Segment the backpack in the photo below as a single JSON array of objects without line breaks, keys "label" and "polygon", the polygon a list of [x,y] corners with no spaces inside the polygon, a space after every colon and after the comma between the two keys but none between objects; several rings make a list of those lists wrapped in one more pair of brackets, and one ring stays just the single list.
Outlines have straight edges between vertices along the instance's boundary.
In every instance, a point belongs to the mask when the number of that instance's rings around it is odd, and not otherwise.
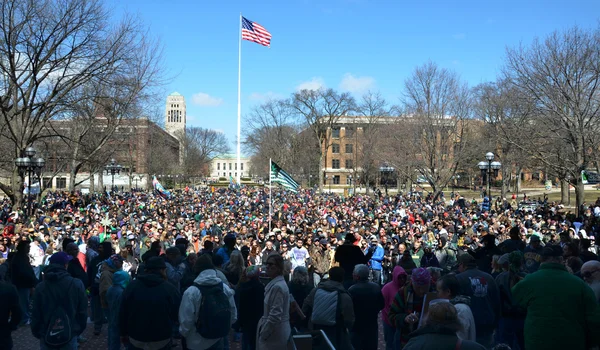
[{"label": "backpack", "polygon": [[313,309],[311,319],[312,324],[322,326],[332,326],[336,325],[338,317],[338,304],[340,304],[340,291],[327,291],[318,287],[314,296]]},{"label": "backpack", "polygon": [[218,339],[227,336],[231,327],[231,309],[229,299],[224,291],[223,282],[209,286],[203,286],[193,282],[193,285],[201,291],[201,300],[196,327],[197,332],[204,338],[209,339]]},{"label": "backpack", "polygon": [[[69,317],[66,312],[64,303],[73,282],[72,279],[64,295],[62,292],[56,293],[60,295],[54,295],[50,288],[47,289],[54,303],[54,306],[48,320],[47,328],[44,337],[44,341],[47,346],[51,348],[56,348],[61,347],[69,343],[74,336]],[[63,297],[62,303],[60,299],[61,293]]]}]

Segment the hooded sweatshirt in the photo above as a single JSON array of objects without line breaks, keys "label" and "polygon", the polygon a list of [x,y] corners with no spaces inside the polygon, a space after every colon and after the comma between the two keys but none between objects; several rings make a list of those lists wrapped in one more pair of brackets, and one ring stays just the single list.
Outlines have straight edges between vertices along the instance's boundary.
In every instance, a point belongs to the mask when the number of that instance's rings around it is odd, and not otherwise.
[{"label": "hooded sweatshirt", "polygon": [[[207,339],[202,337],[196,330],[196,323],[198,318],[202,296],[200,289],[192,285],[184,292],[179,310],[179,330],[182,336],[186,337],[187,348],[191,350],[202,350],[207,349],[214,345],[220,339]],[[217,276],[216,270],[210,269],[201,272],[193,282],[202,286],[210,286],[218,284],[222,284],[224,293],[228,297],[230,306],[231,314],[230,324],[233,324],[237,319],[237,311],[234,298],[234,291],[230,288]]]},{"label": "hooded sweatshirt", "polygon": [[389,282],[382,288],[382,292],[384,300],[384,308],[381,315],[383,321],[388,325],[393,326],[389,322],[388,317],[388,313],[390,309],[392,303],[397,293],[404,284],[408,276],[406,272],[403,268],[399,266],[395,266],[392,274],[393,278],[391,282]]}]

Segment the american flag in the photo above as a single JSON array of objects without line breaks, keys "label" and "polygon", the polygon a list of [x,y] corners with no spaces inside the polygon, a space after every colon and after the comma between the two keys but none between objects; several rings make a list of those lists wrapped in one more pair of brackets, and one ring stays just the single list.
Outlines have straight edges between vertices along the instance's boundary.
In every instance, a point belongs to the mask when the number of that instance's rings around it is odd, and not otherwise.
[{"label": "american flag", "polygon": [[262,26],[243,17],[242,18],[242,39],[254,42],[260,44],[264,46],[270,47],[271,34]]}]

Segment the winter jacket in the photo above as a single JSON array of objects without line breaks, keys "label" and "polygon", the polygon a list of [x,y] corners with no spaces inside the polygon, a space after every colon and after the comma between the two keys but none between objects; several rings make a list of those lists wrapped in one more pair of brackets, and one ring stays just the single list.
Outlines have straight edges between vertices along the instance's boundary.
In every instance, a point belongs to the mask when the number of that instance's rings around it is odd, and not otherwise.
[{"label": "winter jacket", "polygon": [[388,319],[388,314],[392,303],[398,291],[403,287],[406,282],[407,274],[403,268],[399,266],[395,266],[392,275],[392,281],[384,285],[382,289],[382,293],[384,300],[384,307],[381,314],[381,318],[386,324],[391,325]]},{"label": "winter jacket", "polygon": [[263,314],[264,300],[264,285],[257,279],[253,279],[242,283],[238,287],[237,292],[239,295],[238,323],[243,333],[255,334],[258,323]]},{"label": "winter jacket", "polygon": [[17,290],[13,285],[5,281],[0,281],[0,300],[3,300],[0,303],[0,344],[7,344],[10,336],[11,332],[16,330],[21,320],[22,315],[19,302],[19,298]]},{"label": "winter jacket", "polygon": [[380,286],[376,283],[365,281],[360,281],[349,288],[348,292],[352,298],[355,320],[352,331],[358,333],[372,331],[376,336],[378,327],[377,317],[379,313],[384,307],[384,301]]},{"label": "winter jacket", "polygon": [[33,269],[29,261],[29,256],[17,252],[12,259],[10,263],[10,274],[13,284],[18,288],[31,288],[35,287],[37,283],[37,279]]},{"label": "winter jacket", "polygon": [[357,264],[367,264],[373,254],[373,249],[369,249],[369,252],[365,255],[359,247],[352,244],[345,243],[336,249],[334,258],[344,270],[344,280],[352,280],[352,275],[354,268]]},{"label": "winter jacket", "polygon": [[180,290],[180,281],[182,280],[184,271],[185,271],[185,265],[184,263],[178,264],[173,264],[169,261],[165,261],[166,266],[166,270],[167,280],[176,287],[179,292]]},{"label": "winter jacket", "polygon": [[[341,283],[330,280],[325,280],[318,285],[307,297],[302,308],[303,312],[310,321],[309,324],[313,329],[323,329],[336,349],[352,349],[348,329],[352,329],[355,319],[354,309],[352,299]],[[315,299],[316,293],[318,289],[322,289],[327,292],[337,291],[337,307],[339,310],[339,314],[336,320],[336,326],[330,327],[325,327],[312,324],[312,318],[313,310],[321,307],[325,307],[330,303],[327,301]]]},{"label": "winter jacket", "polygon": [[592,290],[584,281],[568,272],[564,265],[556,263],[543,263],[538,271],[527,276],[512,288],[512,296],[515,304],[527,309],[527,315],[525,321],[525,346],[527,350],[546,349],[563,349],[578,350],[588,349],[600,344],[600,307]]},{"label": "winter jacket", "polygon": [[[203,350],[209,348],[215,344],[220,339],[207,339],[202,337],[196,330],[196,325],[199,315],[202,296],[200,289],[192,285],[184,292],[179,309],[179,331],[186,339],[188,349],[195,350]],[[218,277],[215,270],[206,270],[201,272],[194,282],[195,283],[202,286],[211,286],[222,283],[223,291],[229,300],[231,315],[230,326],[237,320],[237,311],[234,298],[234,291]]]},{"label": "winter jacket", "polygon": [[291,329],[289,321],[290,297],[289,290],[283,276],[278,276],[270,281],[265,288],[263,315],[258,324],[257,329],[257,350],[264,350],[293,348],[293,342],[291,336]]},{"label": "winter jacket", "polygon": [[498,324],[501,312],[501,306],[499,290],[493,277],[486,273],[475,268],[470,268],[456,276],[461,286],[461,295],[470,297],[471,307],[475,321],[477,330],[477,334],[488,334],[494,330]]},{"label": "winter jacket", "polygon": [[113,282],[112,280],[114,272],[117,270],[107,262],[104,262],[101,268],[101,272],[99,286],[99,293],[102,309],[108,309],[108,303],[106,299],[106,294],[109,288],[112,286]]},{"label": "winter jacket", "polygon": [[118,330],[119,311],[121,306],[122,294],[124,290],[123,286],[117,284],[113,284],[108,290],[106,294],[106,299],[108,306],[109,314],[109,318],[108,320],[109,326]]},{"label": "winter jacket", "polygon": [[476,327],[474,317],[470,307],[470,298],[465,296],[460,296],[460,295],[449,301],[454,305],[456,309],[458,314],[458,318],[462,326],[462,330],[458,331],[457,334],[461,339],[465,340],[476,341]]},{"label": "winter jacket", "polygon": [[382,263],[384,256],[384,250],[382,246],[378,244],[377,244],[375,248],[372,256],[370,262],[371,268],[374,270],[381,271],[382,269]]},{"label": "winter jacket", "polygon": [[83,284],[86,289],[89,285],[88,280],[88,276],[86,272],[82,266],[80,260],[76,259],[72,259],[68,264],[67,268],[67,272],[73,277],[79,279]]},{"label": "winter jacket", "polygon": [[412,258],[406,259],[408,260],[403,260],[401,257],[398,262],[398,266],[402,267],[406,272],[406,273],[411,274],[413,269],[415,269],[418,267],[417,266]]},{"label": "winter jacket", "polygon": [[322,248],[317,248],[313,246],[310,251],[311,263],[314,270],[318,274],[322,275],[328,272],[330,265],[330,260],[328,255],[324,252]]},{"label": "winter jacket", "polygon": [[44,281],[39,284],[36,288],[33,300],[33,307],[31,317],[31,329],[33,336],[39,339],[43,338],[47,329],[54,306],[58,304],[62,305],[65,312],[71,323],[72,331],[74,335],[81,335],[87,326],[87,310],[88,302],[83,283],[78,279],[71,277],[64,267],[59,265],[49,265],[46,269],[44,275]]},{"label": "winter jacket", "polygon": [[541,254],[543,249],[540,245],[539,249],[535,249],[530,245],[525,248],[524,253],[525,267],[528,273],[536,272],[539,268],[541,260]]},{"label": "winter jacket", "polygon": [[141,342],[157,342],[172,339],[172,327],[178,322],[178,314],[181,298],[179,291],[171,284],[165,280],[160,275],[152,273],[146,273],[130,283],[123,292],[119,317],[119,323],[120,335],[129,337]]},{"label": "winter jacket", "polygon": [[475,342],[466,340],[459,340],[459,339],[454,330],[442,327],[443,326],[425,326],[410,334],[408,343],[403,348],[403,350],[485,350],[485,347]]},{"label": "winter jacket", "polygon": [[440,264],[435,254],[431,253],[432,254],[423,254],[420,261],[420,267],[426,268],[429,267],[440,267]]}]

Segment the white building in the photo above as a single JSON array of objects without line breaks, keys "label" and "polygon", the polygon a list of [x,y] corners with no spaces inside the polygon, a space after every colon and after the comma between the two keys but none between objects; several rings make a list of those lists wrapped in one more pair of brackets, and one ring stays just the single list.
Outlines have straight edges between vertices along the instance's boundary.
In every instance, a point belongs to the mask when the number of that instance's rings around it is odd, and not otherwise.
[{"label": "white building", "polygon": [[168,96],[166,101],[165,120],[165,130],[171,135],[180,140],[179,154],[180,164],[183,163],[183,157],[185,153],[183,142],[185,136],[186,124],[186,107],[185,98],[177,92],[174,92]]},{"label": "white building", "polygon": [[236,178],[239,172],[241,177],[249,177],[250,163],[250,158],[242,156],[241,155],[240,162],[241,167],[238,172],[237,165],[237,154],[225,154],[217,157],[211,162],[210,169],[210,177],[216,179],[220,177],[226,177],[228,180],[230,176],[231,177]]}]

